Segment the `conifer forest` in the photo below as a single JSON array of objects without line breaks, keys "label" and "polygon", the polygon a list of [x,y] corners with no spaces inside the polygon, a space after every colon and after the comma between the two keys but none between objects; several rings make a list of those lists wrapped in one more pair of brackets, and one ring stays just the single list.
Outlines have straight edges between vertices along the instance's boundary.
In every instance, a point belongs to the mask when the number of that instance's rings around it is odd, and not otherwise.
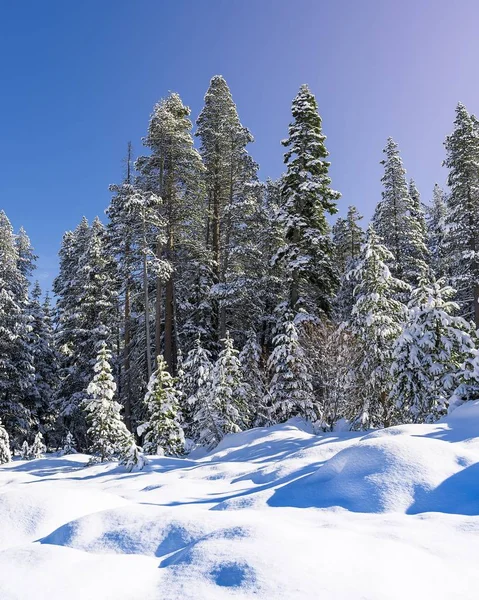
[{"label": "conifer forest", "polygon": [[[7,462],[12,455],[37,456],[46,450],[90,452],[93,461],[119,460],[130,469],[145,462],[147,453],[183,457],[198,445],[212,450],[228,434],[283,423],[297,415],[310,423],[315,432],[352,431],[402,424],[432,423],[447,414],[449,408],[479,398],[479,232],[479,121],[460,103],[444,143],[448,186],[419,191],[403,164],[399,148],[392,137],[384,141],[382,191],[369,225],[354,206],[341,207],[341,193],[331,186],[326,138],[316,99],[306,84],[301,86],[292,102],[290,123],[284,123],[284,174],[277,180],[260,180],[254,156],[254,136],[242,121],[227,83],[221,75],[211,78],[200,115],[192,115],[178,93],[170,93],[153,106],[138,157],[126,142],[124,178],[111,185],[111,201],[102,215],[89,222],[84,218],[62,237],[58,271],[51,294],[35,283],[35,251],[25,230],[14,231],[4,211],[0,215],[0,462]],[[336,217],[339,207],[346,217]]]}]

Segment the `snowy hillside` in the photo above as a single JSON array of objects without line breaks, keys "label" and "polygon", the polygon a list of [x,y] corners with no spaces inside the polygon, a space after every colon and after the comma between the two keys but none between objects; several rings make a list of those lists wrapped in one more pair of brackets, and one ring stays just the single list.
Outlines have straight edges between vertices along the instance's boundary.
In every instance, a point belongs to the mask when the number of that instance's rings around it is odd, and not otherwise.
[{"label": "snowy hillside", "polygon": [[211,454],[193,459],[153,458],[145,471],[128,473],[113,463],[84,468],[89,456],[80,455],[15,462],[0,467],[0,599],[5,600],[129,600],[255,598],[276,600],[315,599],[476,599],[479,587],[479,402],[464,405],[435,425],[400,426],[367,434],[352,433],[312,436],[299,421],[229,436]]}]

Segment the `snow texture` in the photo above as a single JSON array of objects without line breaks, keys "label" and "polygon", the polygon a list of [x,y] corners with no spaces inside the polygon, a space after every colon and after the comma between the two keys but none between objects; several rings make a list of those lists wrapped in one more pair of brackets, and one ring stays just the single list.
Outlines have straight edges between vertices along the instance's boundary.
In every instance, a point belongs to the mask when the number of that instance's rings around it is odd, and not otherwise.
[{"label": "snow texture", "polygon": [[280,425],[227,435],[212,453],[194,458],[151,457],[144,471],[129,473],[117,463],[102,463],[87,467],[90,457],[83,454],[14,461],[0,466],[0,596],[1,600],[40,599],[149,600],[255,598],[282,600],[311,599],[476,599],[479,577],[476,565],[479,543],[479,402],[467,402],[435,424],[405,425],[366,433],[342,431],[313,436],[310,426],[298,417]]}]

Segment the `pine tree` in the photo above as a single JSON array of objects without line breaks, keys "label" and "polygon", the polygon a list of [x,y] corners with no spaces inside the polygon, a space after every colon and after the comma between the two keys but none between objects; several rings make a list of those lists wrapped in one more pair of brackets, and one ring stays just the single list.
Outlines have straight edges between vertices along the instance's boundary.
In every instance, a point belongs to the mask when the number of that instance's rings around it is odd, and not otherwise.
[{"label": "pine tree", "polygon": [[180,402],[180,394],[175,385],[175,380],[168,371],[168,367],[161,354],[157,359],[157,369],[153,374],[148,385],[148,390],[144,400],[147,410],[147,420],[138,427],[138,435],[143,436],[145,453],[150,454],[162,454],[176,456],[183,454],[184,450],[184,434],[180,424],[179,406]]},{"label": "pine tree", "polygon": [[[413,182],[409,191],[405,176],[406,172],[401,159],[397,145],[392,138],[388,138],[387,144],[384,150],[386,157],[382,162],[384,167],[382,200],[377,206],[373,219],[374,228],[382,240],[384,245],[392,254],[389,265],[391,271],[394,276],[412,285],[416,285],[418,281],[427,271],[427,250],[425,237],[424,220],[420,199]],[[414,200],[410,194],[410,190],[414,195]]]},{"label": "pine tree", "polygon": [[357,266],[350,272],[357,282],[354,292],[354,304],[349,324],[351,331],[358,339],[364,349],[364,356],[358,370],[364,383],[361,408],[356,418],[357,424],[363,428],[391,425],[393,407],[389,398],[389,394],[392,384],[390,370],[393,359],[393,350],[394,342],[400,334],[406,315],[406,307],[396,298],[402,293],[409,292],[409,285],[392,276],[388,266],[393,260],[392,254],[380,241],[372,225],[368,229],[366,243],[363,245]]},{"label": "pine tree", "polygon": [[446,194],[436,182],[434,187],[432,203],[428,210],[427,217],[428,243],[431,267],[432,271],[437,279],[448,276],[449,274],[449,267],[447,257],[447,240],[446,221],[447,213]]},{"label": "pine tree", "polygon": [[470,320],[474,320],[477,328],[479,324],[479,230],[477,226],[477,216],[479,212],[479,126],[477,121],[460,102],[457,107],[454,132],[446,138],[445,144],[447,157],[444,163],[449,170],[448,181],[450,192],[447,202],[447,224],[448,242],[447,249],[448,259],[453,267],[451,275],[451,284],[457,291],[457,300],[460,306],[462,316]]},{"label": "pine tree", "polygon": [[209,351],[203,348],[200,337],[198,336],[193,347],[189,352],[182,366],[182,375],[179,381],[179,387],[182,399],[182,411],[184,427],[187,436],[197,440],[200,434],[196,426],[194,418],[196,413],[200,410],[202,401],[205,396],[205,391],[209,386],[213,366],[211,362],[211,355]]},{"label": "pine tree", "polygon": [[208,203],[207,209],[208,219],[206,234],[206,247],[211,254],[212,276],[211,286],[213,316],[212,325],[216,330],[216,340],[224,338],[226,330],[228,317],[230,296],[228,290],[234,281],[235,243],[234,237],[237,230],[237,223],[241,222],[247,185],[255,180],[257,167],[247,153],[246,147],[254,138],[246,127],[242,127],[229,87],[222,76],[214,76],[205,96],[205,104],[197,120],[197,129],[196,134],[201,140],[200,152],[206,169],[205,180]]},{"label": "pine tree", "polygon": [[310,421],[315,425],[319,423],[321,416],[317,407],[314,403],[313,391],[310,373],[303,348],[300,344],[298,330],[294,320],[294,314],[284,307],[279,307],[277,313],[278,323],[273,342],[273,350],[268,360],[268,367],[271,377],[268,394],[269,398],[269,422],[273,424],[283,422],[294,416],[298,415]]},{"label": "pine tree", "polygon": [[22,444],[20,453],[23,460],[29,460],[33,458],[32,451],[31,453],[31,448],[28,443],[27,440],[24,440],[23,444]]},{"label": "pine tree", "polygon": [[28,308],[30,319],[29,347],[33,358],[34,378],[28,400],[32,413],[42,433],[47,435],[55,425],[55,409],[53,400],[58,382],[58,357],[54,345],[53,330],[51,316],[50,300],[47,294],[43,303],[41,301],[41,289],[37,281],[33,288]]},{"label": "pine tree", "polygon": [[[191,132],[190,109],[183,104],[179,94],[171,93],[168,97],[156,104],[150,119],[148,134],[144,141],[145,145],[152,150],[149,156],[138,159],[137,166],[141,174],[141,184],[162,198],[162,211],[165,227],[165,243],[159,240],[156,247],[157,258],[164,257],[172,266],[167,280],[156,279],[156,338],[155,343],[156,355],[160,355],[161,347],[162,287],[164,287],[164,337],[165,357],[170,373],[174,372],[176,365],[176,347],[177,331],[176,312],[177,289],[176,280],[179,274],[179,269],[184,267],[184,262],[192,259],[190,248],[194,239],[192,234],[201,187],[201,178],[203,167],[199,153],[194,147]],[[203,206],[203,216],[206,211]]]},{"label": "pine tree", "polygon": [[423,204],[419,192],[413,179],[410,179],[408,191],[410,199],[409,216],[409,224],[410,228],[407,234],[408,241],[409,259],[414,264],[412,282],[416,285],[429,273],[430,257],[427,243],[428,239],[427,235],[426,214],[425,206]]},{"label": "pine tree", "polygon": [[452,301],[455,291],[442,280],[429,282],[423,279],[418,288],[413,291],[409,307],[409,315],[402,332],[395,344],[394,353],[394,360],[391,370],[395,382],[390,395],[391,399],[399,409],[399,421],[425,422],[442,416],[447,411],[448,399],[458,384],[458,371],[465,358],[471,355],[474,344],[470,325],[463,319],[453,315],[457,310],[457,304]]},{"label": "pine tree", "polygon": [[277,254],[276,260],[283,262],[290,284],[289,309],[297,312],[303,306],[314,314],[318,308],[326,312],[330,310],[331,298],[338,283],[338,277],[333,262],[334,249],[326,216],[337,212],[336,203],[341,195],[330,187],[331,182],[328,172],[330,163],[325,160],[328,155],[316,100],[307,85],[303,85],[292,104],[293,121],[289,127],[289,137],[281,143],[288,148],[284,160],[287,165],[287,170],[282,180],[281,190],[283,199],[281,218],[285,228],[286,244]]},{"label": "pine tree", "polygon": [[120,414],[121,408],[120,404],[114,399],[116,387],[112,374],[112,368],[110,364],[111,355],[104,343],[99,351],[94,369],[95,374],[87,389],[90,398],[85,400],[83,404],[89,426],[87,434],[90,441],[90,446],[89,450],[92,455],[92,462],[98,462],[110,461],[118,456],[122,457],[132,443],[132,436],[126,427]]},{"label": "pine tree", "polygon": [[266,425],[268,419],[268,412],[266,403],[267,389],[267,374],[264,362],[262,349],[257,340],[257,336],[254,330],[250,330],[243,348],[239,354],[239,360],[242,372],[244,401],[248,408],[248,412],[250,416],[249,424],[254,427]]},{"label": "pine tree", "polygon": [[222,421],[222,428],[223,434],[233,433],[237,433],[247,428],[249,419],[248,407],[246,401],[244,391],[244,384],[242,376],[241,364],[238,357],[238,351],[234,348],[233,341],[227,331],[226,338],[222,340],[223,348],[218,357],[213,367],[211,381],[211,393],[214,397],[220,413]]},{"label": "pine tree", "polygon": [[0,464],[4,464],[11,461],[11,455],[9,438],[8,434],[6,430],[3,426],[0,419]]},{"label": "pine tree", "polygon": [[120,464],[126,467],[124,468],[129,472],[136,470],[140,471],[148,464],[148,460],[143,453],[141,448],[137,445],[132,435],[130,445],[123,450]]},{"label": "pine tree", "polygon": [[57,405],[60,418],[60,426],[63,431],[70,430],[74,435],[81,449],[86,447],[86,426],[82,404],[87,395],[91,371],[95,363],[97,354],[103,343],[112,343],[118,324],[117,295],[117,280],[115,264],[107,249],[106,230],[97,217],[90,227],[84,218],[75,231],[65,234],[60,252],[60,272],[54,283],[54,290],[57,297],[57,322],[56,343],[60,351],[60,369],[61,379],[57,394]]},{"label": "pine tree", "polygon": [[360,253],[361,246],[364,241],[365,236],[364,232],[358,223],[363,217],[358,212],[355,206],[349,206],[347,216],[345,219],[339,217],[333,228],[333,241],[335,249],[335,261],[339,271],[340,277],[340,283],[337,295],[334,301],[334,315],[338,321],[347,321],[351,313],[353,302],[353,296],[355,283],[351,277],[346,277],[347,273],[355,267]]},{"label": "pine tree", "polygon": [[42,458],[47,449],[44,443],[42,433],[38,431],[35,436],[33,444],[30,450],[32,457],[36,459]]},{"label": "pine tree", "polygon": [[61,455],[75,454],[76,452],[76,447],[74,438],[71,432],[67,431],[64,439],[62,451],[61,449]]},{"label": "pine tree", "polygon": [[22,437],[28,434],[33,424],[32,414],[25,402],[25,397],[32,386],[34,373],[33,360],[28,343],[30,325],[27,311],[28,299],[27,295],[28,281],[19,265],[21,264],[11,224],[4,212],[0,210],[0,414],[13,442],[16,443]]}]

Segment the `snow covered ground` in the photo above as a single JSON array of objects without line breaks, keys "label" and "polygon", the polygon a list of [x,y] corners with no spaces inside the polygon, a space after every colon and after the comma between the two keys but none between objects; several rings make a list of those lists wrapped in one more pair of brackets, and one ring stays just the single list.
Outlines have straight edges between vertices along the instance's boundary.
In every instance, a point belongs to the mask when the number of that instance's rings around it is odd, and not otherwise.
[{"label": "snow covered ground", "polygon": [[144,472],[127,473],[115,464],[85,467],[89,456],[77,455],[11,463],[0,467],[0,600],[199,600],[264,598],[270,600],[321,599],[477,599],[479,591],[479,403],[469,403],[438,424],[396,427],[367,434],[342,433],[313,436],[298,422],[228,436],[212,454],[194,459],[153,458]]}]

